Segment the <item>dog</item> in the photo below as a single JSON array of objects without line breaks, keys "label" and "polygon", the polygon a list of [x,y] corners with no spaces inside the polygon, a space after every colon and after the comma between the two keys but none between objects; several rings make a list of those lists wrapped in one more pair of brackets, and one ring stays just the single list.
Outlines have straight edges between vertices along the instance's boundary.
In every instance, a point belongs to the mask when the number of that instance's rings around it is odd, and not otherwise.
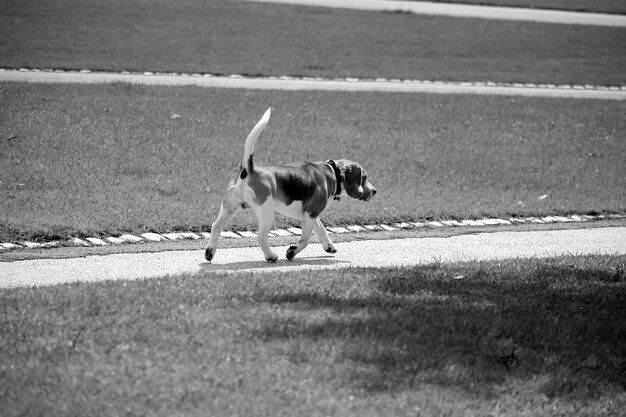
[{"label": "dog", "polygon": [[240,210],[250,208],[254,209],[259,225],[257,240],[268,262],[276,262],[278,257],[268,246],[268,233],[273,226],[275,211],[302,221],[302,233],[297,245],[290,246],[286,253],[286,259],[291,260],[307,246],[312,232],[317,235],[325,251],[329,253],[336,253],[336,249],[330,239],[319,217],[332,199],[339,200],[341,194],[367,202],[378,192],[368,180],[367,173],[359,164],[345,159],[331,160],[324,162],[309,162],[286,165],[256,165],[253,160],[254,149],[258,138],[269,122],[271,111],[270,107],[247,137],[237,177],[229,184],[224,194],[218,217],[212,225],[210,239],[205,251],[205,259],[210,262],[214,258],[220,235],[224,228]]}]

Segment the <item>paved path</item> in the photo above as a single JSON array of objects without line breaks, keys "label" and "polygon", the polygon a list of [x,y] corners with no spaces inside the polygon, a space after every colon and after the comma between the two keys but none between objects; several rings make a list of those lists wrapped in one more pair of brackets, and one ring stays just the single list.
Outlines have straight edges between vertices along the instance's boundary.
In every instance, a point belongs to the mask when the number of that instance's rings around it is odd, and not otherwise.
[{"label": "paved path", "polygon": [[525,21],[548,23],[626,27],[626,16],[613,14],[595,13],[585,13],[569,11],[507,7],[486,6],[462,4],[385,0],[246,0],[246,1],[326,7],[378,11],[399,11],[430,15],[444,15],[449,16],[504,20]]},{"label": "paved path", "polygon": [[122,82],[134,84],[179,86],[194,85],[199,87],[274,90],[339,91],[366,92],[386,92],[495,95],[614,100],[626,100],[626,89],[618,87],[568,86],[564,87],[531,84],[508,85],[500,85],[493,83],[409,81],[404,82],[385,80],[372,81],[358,80],[325,80],[287,77],[252,77],[232,76],[172,75],[78,72],[0,70],[0,81],[11,81],[41,83],[78,83],[89,84]]},{"label": "paved path", "polygon": [[[463,235],[445,238],[413,238],[409,239],[354,241],[336,244],[338,253],[334,255],[327,255],[318,244],[311,244],[292,262],[286,261],[282,256],[276,264],[269,264],[262,260],[262,253],[258,247],[231,249],[219,249],[213,264],[203,261],[203,250],[129,254],[121,254],[70,259],[21,261],[0,263],[0,288],[51,285],[76,281],[89,282],[108,280],[152,278],[185,273],[229,273],[235,271],[271,272],[276,271],[295,271],[305,269],[340,268],[352,266],[375,267],[385,267],[426,264],[436,261],[488,260],[521,257],[542,257],[566,254],[626,254],[626,226],[592,229],[552,231],[500,232]],[[283,256],[287,246],[276,249]]]}]

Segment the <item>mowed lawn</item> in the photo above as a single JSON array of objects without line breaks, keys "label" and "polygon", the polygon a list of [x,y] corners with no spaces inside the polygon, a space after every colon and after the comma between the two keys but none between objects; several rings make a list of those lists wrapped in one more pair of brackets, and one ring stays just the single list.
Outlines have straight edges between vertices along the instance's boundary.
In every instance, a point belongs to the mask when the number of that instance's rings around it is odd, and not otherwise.
[{"label": "mowed lawn", "polygon": [[619,416],[626,408],[626,303],[626,256],[567,256],[562,258],[438,264],[410,268],[333,270],[290,273],[180,276],[138,281],[0,290],[0,407],[6,417],[26,415],[67,416],[167,415],[204,416],[293,416],[438,416],[496,415],[501,416]]},{"label": "mowed lawn", "polygon": [[[379,192],[368,204],[347,198],[333,204],[323,215],[326,224],[369,223],[468,217],[609,212],[626,211],[626,118],[626,102],[610,101],[452,95],[259,91],[115,85],[36,85],[21,83],[4,83],[0,85],[1,166],[0,239],[51,239],[71,235],[112,235],[130,232],[181,230],[208,230],[218,211],[224,189],[237,171],[245,137],[269,105],[274,108],[272,119],[259,142],[255,156],[258,162],[282,163],[346,158],[362,163]],[[256,220],[249,210],[231,225],[236,229],[256,229]],[[295,224],[279,216],[276,225]]]},{"label": "mowed lawn", "polygon": [[[0,67],[18,67],[106,70],[198,72],[222,74],[320,76],[329,77],[381,77],[411,79],[620,85],[626,83],[626,28],[547,24],[415,15],[403,13],[382,13],[220,0],[171,0],[146,2],[139,0],[52,0],[44,2],[33,0],[4,0],[0,17]],[[595,2],[587,3],[593,9]]]}]

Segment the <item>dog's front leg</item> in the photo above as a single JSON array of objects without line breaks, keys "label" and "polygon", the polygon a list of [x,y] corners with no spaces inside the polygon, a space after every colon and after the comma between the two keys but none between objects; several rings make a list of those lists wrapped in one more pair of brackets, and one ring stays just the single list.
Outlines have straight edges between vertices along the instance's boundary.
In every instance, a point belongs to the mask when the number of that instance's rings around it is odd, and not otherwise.
[{"label": "dog's front leg", "polygon": [[336,253],[337,251],[335,247],[329,237],[327,232],[320,219],[318,217],[314,226],[314,231],[320,241],[322,245],[324,250],[329,253]]},{"label": "dog's front leg", "polygon": [[257,236],[257,240],[268,262],[276,262],[278,258],[275,252],[272,251],[268,243],[268,233],[272,228],[274,220],[274,206],[271,201],[267,201],[263,204],[255,209],[259,225],[259,230]]},{"label": "dog's front leg", "polygon": [[301,237],[297,245],[291,246],[287,249],[286,255],[287,259],[291,260],[308,245],[310,238],[312,232],[316,224],[316,219],[310,217],[309,213],[305,213],[304,216],[302,226],[302,232]]}]

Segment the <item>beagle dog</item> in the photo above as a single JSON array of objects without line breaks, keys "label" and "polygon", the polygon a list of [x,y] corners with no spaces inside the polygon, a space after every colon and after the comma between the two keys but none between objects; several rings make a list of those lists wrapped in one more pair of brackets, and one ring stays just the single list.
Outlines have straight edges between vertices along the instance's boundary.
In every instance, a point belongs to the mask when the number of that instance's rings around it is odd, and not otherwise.
[{"label": "beagle dog", "polygon": [[298,244],[287,248],[286,257],[290,261],[307,246],[312,232],[317,235],[325,251],[334,254],[336,250],[319,218],[331,199],[339,200],[339,196],[344,194],[356,199],[367,201],[376,194],[376,190],[368,180],[366,173],[359,164],[344,159],[321,162],[309,162],[279,166],[267,165],[256,165],[253,161],[254,148],[257,140],[269,121],[271,111],[270,107],[265,113],[246,139],[244,150],[237,176],[229,185],[224,194],[218,217],[211,227],[211,236],[205,251],[205,259],[210,262],[215,255],[219,237],[224,228],[241,209],[252,208],[258,218],[259,228],[257,236],[258,242],[268,262],[274,262],[279,258],[268,246],[268,233],[273,225],[275,212],[302,220],[302,233]]}]

